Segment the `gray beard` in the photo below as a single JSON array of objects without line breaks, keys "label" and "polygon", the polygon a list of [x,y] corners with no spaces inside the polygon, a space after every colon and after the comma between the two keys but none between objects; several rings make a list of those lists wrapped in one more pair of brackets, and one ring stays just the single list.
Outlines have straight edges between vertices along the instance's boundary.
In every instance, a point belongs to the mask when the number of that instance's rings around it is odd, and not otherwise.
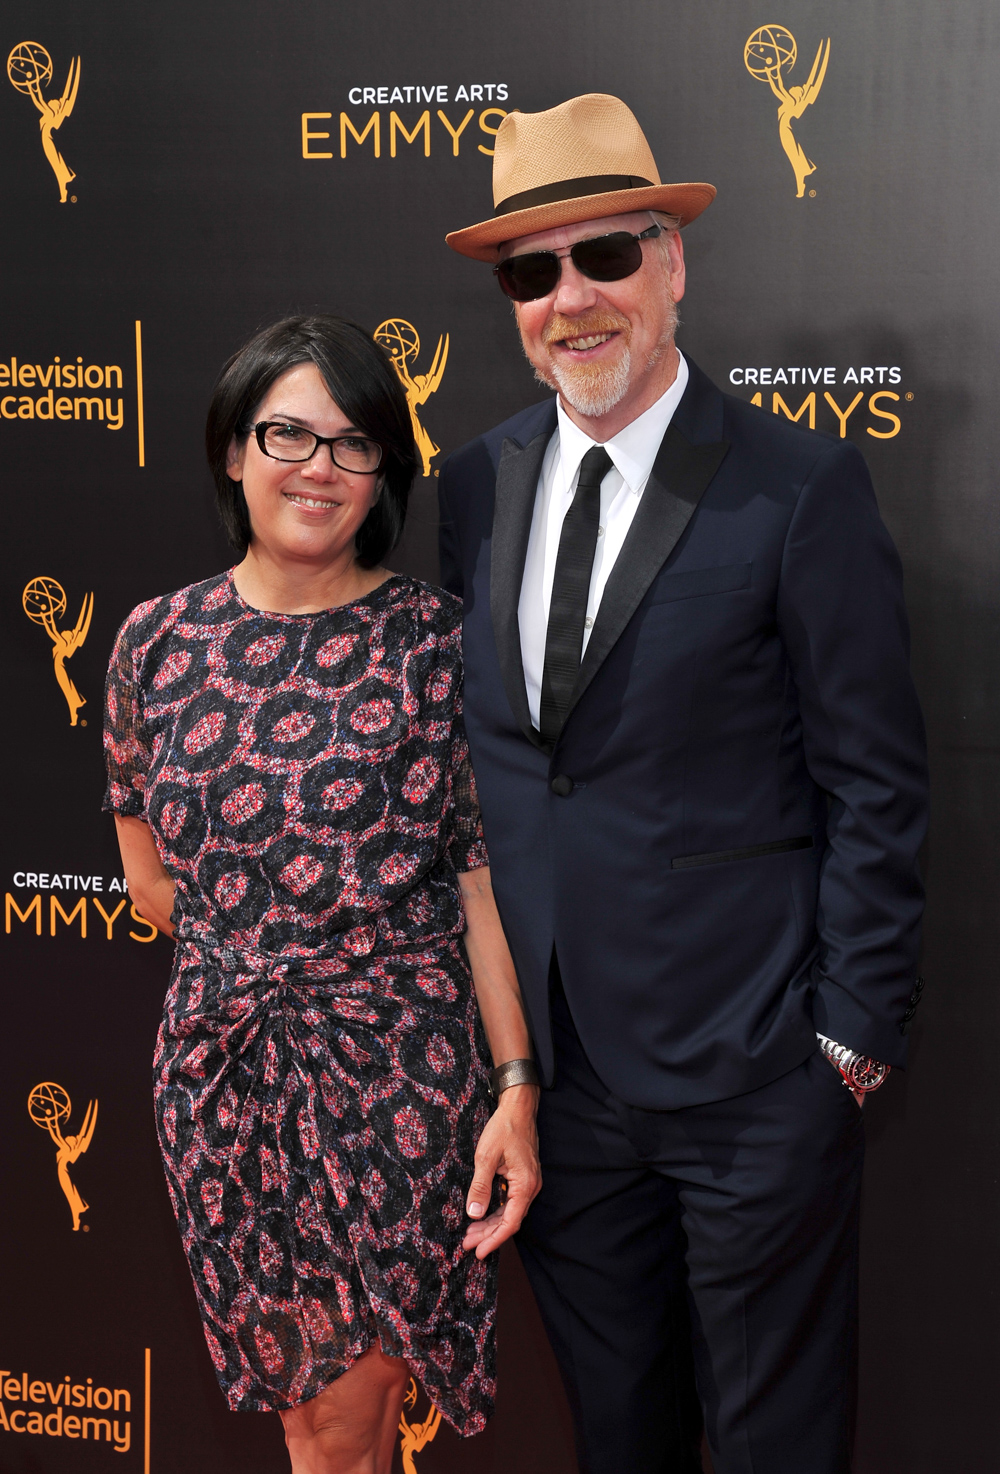
[{"label": "gray beard", "polygon": [[603,372],[599,378],[589,377],[567,365],[554,365],[552,371],[553,382],[544,380],[551,387],[556,387],[567,404],[585,417],[597,418],[607,414],[622,400],[628,390],[631,364],[630,349],[626,346],[614,366]]},{"label": "gray beard", "polygon": [[[626,345],[617,363],[602,374],[599,379],[588,379],[585,373],[574,370],[571,365],[553,364],[550,374],[535,368],[536,380],[547,387],[558,391],[569,406],[585,417],[598,418],[608,413],[620,403],[628,391],[631,362],[630,348]],[[674,341],[679,319],[675,303],[671,300],[669,314],[663,336],[650,355],[647,364],[647,371],[652,368]]]}]

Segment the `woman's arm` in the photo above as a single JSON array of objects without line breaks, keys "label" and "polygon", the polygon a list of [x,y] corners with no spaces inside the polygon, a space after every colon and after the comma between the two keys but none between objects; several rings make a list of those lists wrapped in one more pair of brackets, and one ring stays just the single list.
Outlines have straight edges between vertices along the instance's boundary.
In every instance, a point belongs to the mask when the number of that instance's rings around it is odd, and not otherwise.
[{"label": "woman's arm", "polygon": [[[475,1173],[466,1204],[469,1216],[474,1220],[465,1237],[464,1246],[483,1258],[516,1232],[530,1204],[542,1186],[535,1121],[540,1090],[534,1085],[517,1085],[504,1090],[477,1146]],[[494,898],[488,866],[458,874],[467,920],[466,945],[479,1007],[496,1067],[512,1059],[531,1058],[532,1051],[519,985]],[[502,1207],[485,1218],[496,1174],[507,1180],[508,1196]]]},{"label": "woman's arm", "polygon": [[161,861],[151,832],[145,821],[139,818],[114,814],[123,867],[130,895],[144,917],[167,935],[173,937],[174,931],[170,918],[174,903],[174,883]]}]

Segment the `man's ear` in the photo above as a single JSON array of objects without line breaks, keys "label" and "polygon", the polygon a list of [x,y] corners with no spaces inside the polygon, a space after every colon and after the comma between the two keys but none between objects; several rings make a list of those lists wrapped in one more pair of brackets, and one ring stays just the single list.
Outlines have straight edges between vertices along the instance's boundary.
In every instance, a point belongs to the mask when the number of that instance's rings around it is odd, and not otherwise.
[{"label": "man's ear", "polygon": [[683,298],[686,284],[686,270],[683,243],[679,229],[671,233],[669,244],[670,278],[672,294],[675,304]]},{"label": "man's ear", "polygon": [[246,442],[240,445],[235,436],[231,440],[227,451],[226,468],[226,473],[233,482],[241,482],[243,478],[243,464],[245,456]]}]

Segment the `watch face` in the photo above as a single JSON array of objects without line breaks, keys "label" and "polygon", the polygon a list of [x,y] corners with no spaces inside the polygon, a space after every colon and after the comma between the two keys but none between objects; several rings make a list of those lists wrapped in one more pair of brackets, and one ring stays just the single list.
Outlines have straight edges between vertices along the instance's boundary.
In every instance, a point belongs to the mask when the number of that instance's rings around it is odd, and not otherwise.
[{"label": "watch face", "polygon": [[852,1063],[848,1072],[851,1085],[855,1088],[862,1091],[872,1091],[883,1083],[888,1073],[888,1066],[872,1057],[859,1056]]}]

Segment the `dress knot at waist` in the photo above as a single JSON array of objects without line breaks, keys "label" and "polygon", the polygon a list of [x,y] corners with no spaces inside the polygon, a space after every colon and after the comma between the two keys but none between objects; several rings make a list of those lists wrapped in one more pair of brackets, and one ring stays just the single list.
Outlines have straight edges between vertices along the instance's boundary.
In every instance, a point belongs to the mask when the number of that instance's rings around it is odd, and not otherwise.
[{"label": "dress knot at waist", "polygon": [[[304,954],[287,952],[275,953],[261,949],[241,947],[210,933],[179,938],[180,945],[192,947],[226,971],[244,975],[255,981],[267,979],[276,981],[293,976],[325,978],[351,971],[349,956],[341,946],[342,936],[332,937],[330,947]],[[360,959],[354,956],[355,965]]]},{"label": "dress knot at waist", "polygon": [[306,953],[284,952],[276,953],[253,947],[242,947],[209,933],[177,937],[178,946],[192,948],[225,972],[237,974],[248,983],[339,980],[348,981],[352,974],[359,978],[381,959],[393,958],[418,960],[422,954],[433,953],[454,946],[456,938],[450,934],[437,935],[408,941],[405,945],[378,938],[374,926],[331,935],[328,947]]}]

